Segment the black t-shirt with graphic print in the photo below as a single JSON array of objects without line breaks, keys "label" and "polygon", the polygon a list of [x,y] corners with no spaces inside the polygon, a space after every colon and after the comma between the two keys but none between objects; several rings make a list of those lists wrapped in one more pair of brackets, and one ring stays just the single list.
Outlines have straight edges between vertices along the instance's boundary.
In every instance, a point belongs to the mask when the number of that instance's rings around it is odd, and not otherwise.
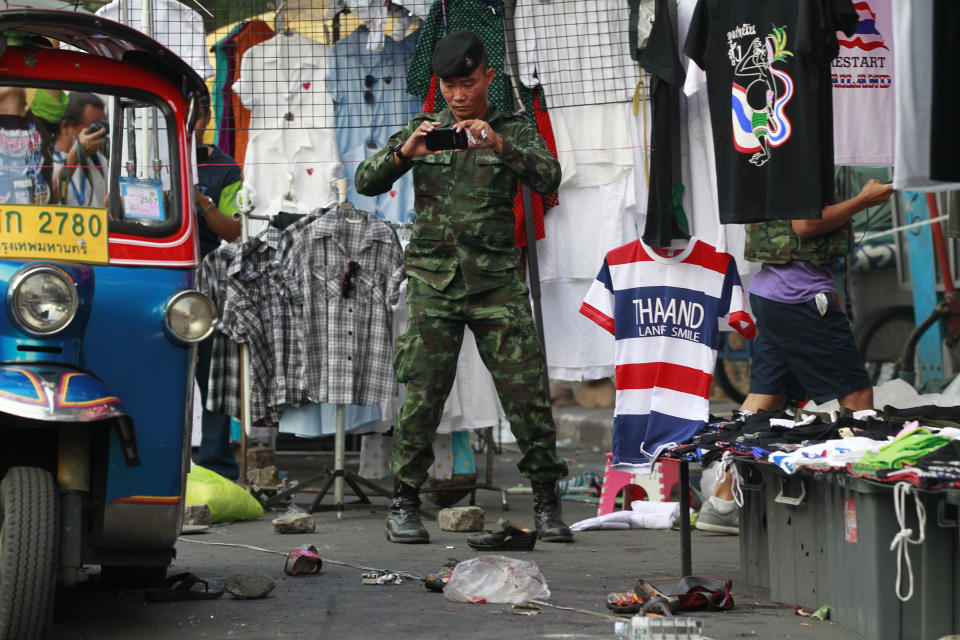
[{"label": "black t-shirt with graphic print", "polygon": [[683,50],[706,72],[708,96],[714,138],[720,217],[721,223],[745,223],[779,219],[818,219],[824,206],[833,202],[833,155],[830,62],[838,52],[837,29],[851,34],[857,25],[857,15],[850,0],[698,0]]}]

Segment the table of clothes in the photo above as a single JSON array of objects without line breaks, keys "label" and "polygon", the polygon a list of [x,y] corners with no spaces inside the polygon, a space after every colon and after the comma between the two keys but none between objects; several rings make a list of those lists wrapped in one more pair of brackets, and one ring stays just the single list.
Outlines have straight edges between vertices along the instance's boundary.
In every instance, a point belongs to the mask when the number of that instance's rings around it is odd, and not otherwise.
[{"label": "table of clothes", "polygon": [[885,407],[881,410],[814,412],[798,410],[795,416],[784,412],[733,413],[730,419],[712,418],[708,425],[692,440],[663,453],[663,457],[698,462],[704,466],[725,457],[770,463],[791,476],[805,469],[829,470],[883,483],[908,482],[916,487],[930,490],[960,488],[960,407],[926,405],[908,408]]}]

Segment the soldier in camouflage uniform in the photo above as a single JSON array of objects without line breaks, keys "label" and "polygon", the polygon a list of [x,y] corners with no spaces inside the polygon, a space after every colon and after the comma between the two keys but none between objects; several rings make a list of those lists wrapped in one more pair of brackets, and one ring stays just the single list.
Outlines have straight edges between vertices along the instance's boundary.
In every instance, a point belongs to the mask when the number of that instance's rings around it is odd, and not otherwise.
[{"label": "soldier in camouflage uniform", "polygon": [[[535,521],[541,538],[548,541],[572,541],[572,533],[562,521],[556,488],[557,480],[567,475],[567,465],[556,454],[555,430],[547,393],[542,384],[545,362],[531,315],[528,294],[515,246],[513,201],[518,179],[540,194],[556,190],[561,176],[558,161],[550,154],[535,127],[522,118],[505,115],[487,101],[487,90],[496,70],[488,67],[482,43],[472,32],[458,30],[437,43],[432,62],[449,108],[435,115],[421,114],[392,136],[383,150],[359,165],[355,180],[357,192],[373,196],[387,191],[407,170],[414,170],[416,219],[412,237],[405,253],[405,271],[410,277],[408,287],[409,323],[396,345],[394,365],[398,380],[406,384],[406,396],[395,426],[391,465],[397,484],[385,530],[390,541],[408,543],[429,542],[429,536],[419,519],[419,490],[433,461],[432,444],[455,375],[465,324],[474,332],[481,357],[492,374],[507,417],[523,455],[517,467],[534,483]],[[472,138],[467,150],[430,151],[426,148],[425,135],[439,126],[468,132]]]},{"label": "soldier in camouflage uniform", "polygon": [[[777,220],[747,225],[745,259],[764,263],[750,285],[750,305],[759,333],[754,341],[749,394],[741,406],[743,411],[776,410],[783,406],[788,395],[801,399],[808,395],[819,404],[836,398],[846,409],[859,410],[873,407],[872,384],[856,345],[848,319],[839,304],[831,270],[851,249],[851,219],[857,212],[885,201],[892,194],[892,187],[871,179],[854,198],[825,207],[819,220]],[[732,492],[732,476],[727,475],[703,506],[696,525],[697,529],[725,533],[738,533],[738,515]]]}]

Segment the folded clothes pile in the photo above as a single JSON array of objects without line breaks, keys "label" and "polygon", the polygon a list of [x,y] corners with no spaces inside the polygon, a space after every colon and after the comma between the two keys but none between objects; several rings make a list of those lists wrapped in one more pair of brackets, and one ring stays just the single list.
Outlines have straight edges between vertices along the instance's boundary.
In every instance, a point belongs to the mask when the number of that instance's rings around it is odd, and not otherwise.
[{"label": "folded clothes pile", "polygon": [[680,502],[651,502],[636,500],[631,503],[631,510],[617,511],[581,521],[573,524],[570,528],[575,531],[603,529],[670,529],[680,515]]}]

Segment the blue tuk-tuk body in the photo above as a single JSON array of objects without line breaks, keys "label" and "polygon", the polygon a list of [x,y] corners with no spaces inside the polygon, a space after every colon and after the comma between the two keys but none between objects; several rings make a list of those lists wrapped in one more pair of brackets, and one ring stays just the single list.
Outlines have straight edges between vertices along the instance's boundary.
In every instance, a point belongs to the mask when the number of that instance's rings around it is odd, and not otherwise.
[{"label": "blue tuk-tuk body", "polygon": [[[181,525],[190,440],[195,343],[209,335],[216,315],[212,303],[194,289],[199,252],[192,202],[191,137],[199,100],[208,92],[202,80],[173,53],[139,32],[92,15],[57,11],[0,11],[0,87],[96,92],[108,98],[111,129],[108,189],[101,206],[83,207],[57,202],[57,196],[30,202],[0,196],[0,280],[4,309],[0,316],[0,567],[0,638],[41,638],[48,626],[56,584],[73,586],[83,565],[100,564],[104,570],[159,579],[172,558]],[[41,37],[72,44],[84,53],[48,48]],[[27,169],[23,174],[40,181],[39,168]]]}]

